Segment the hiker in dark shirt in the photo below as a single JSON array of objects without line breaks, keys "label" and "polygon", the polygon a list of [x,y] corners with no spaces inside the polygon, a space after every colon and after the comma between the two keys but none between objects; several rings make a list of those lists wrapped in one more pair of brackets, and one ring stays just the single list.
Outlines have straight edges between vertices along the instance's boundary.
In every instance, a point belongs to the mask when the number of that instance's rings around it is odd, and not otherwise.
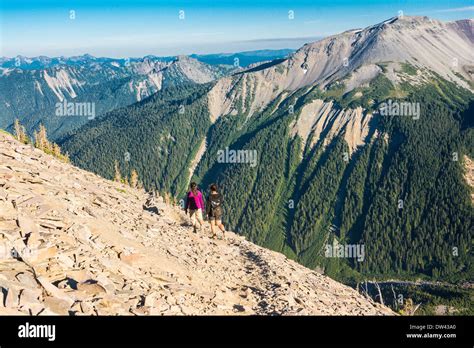
[{"label": "hiker in dark shirt", "polygon": [[212,234],[212,238],[217,237],[216,231],[216,226],[221,230],[223,234],[223,238],[225,239],[225,228],[222,222],[223,209],[222,211],[223,197],[219,192],[216,184],[212,184],[210,187],[210,193],[207,198],[206,210],[206,214],[209,220]]}]

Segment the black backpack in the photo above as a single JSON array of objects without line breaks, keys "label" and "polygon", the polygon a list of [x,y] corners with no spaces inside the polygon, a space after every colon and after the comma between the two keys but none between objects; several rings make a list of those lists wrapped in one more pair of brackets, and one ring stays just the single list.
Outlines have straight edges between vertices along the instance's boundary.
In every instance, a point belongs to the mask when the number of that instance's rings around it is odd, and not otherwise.
[{"label": "black backpack", "polygon": [[222,213],[222,206],[221,208],[222,202],[222,198],[220,194],[210,194],[209,198],[210,204],[210,211],[213,216],[215,214],[218,215]]}]

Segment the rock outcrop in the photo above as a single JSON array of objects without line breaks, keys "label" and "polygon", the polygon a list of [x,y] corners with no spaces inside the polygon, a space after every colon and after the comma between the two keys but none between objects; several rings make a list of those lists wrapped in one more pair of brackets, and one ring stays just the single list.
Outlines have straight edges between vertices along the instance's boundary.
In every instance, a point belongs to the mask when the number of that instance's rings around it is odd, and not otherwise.
[{"label": "rock outcrop", "polygon": [[465,172],[464,176],[467,183],[471,190],[471,200],[474,205],[474,160],[470,159],[468,156],[464,156],[464,164]]},{"label": "rock outcrop", "polygon": [[189,226],[187,217],[176,207],[158,201],[157,214],[152,209],[144,209],[146,193],[108,180],[61,162],[28,145],[21,144],[8,135],[0,132],[0,314],[49,315],[205,315],[209,314],[356,315],[392,315],[391,310],[362,296],[353,289],[304,267],[280,254],[257,246],[229,231],[226,240],[210,240],[208,229],[195,234]]}]

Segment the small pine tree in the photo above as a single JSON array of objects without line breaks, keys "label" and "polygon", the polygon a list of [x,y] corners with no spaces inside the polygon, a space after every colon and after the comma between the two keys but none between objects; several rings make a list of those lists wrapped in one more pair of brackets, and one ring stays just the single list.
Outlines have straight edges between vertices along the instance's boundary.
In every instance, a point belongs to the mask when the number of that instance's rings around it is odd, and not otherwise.
[{"label": "small pine tree", "polygon": [[46,148],[47,134],[44,126],[41,123],[38,133],[38,140],[37,138],[38,148],[39,148],[44,151]]},{"label": "small pine tree", "polygon": [[[46,128],[41,124],[38,131],[34,130],[33,137],[34,141],[33,145],[37,148],[47,153],[52,155],[62,161],[69,163],[70,161],[68,153],[64,155],[61,153],[61,149],[58,144],[50,142],[47,138]],[[31,141],[26,134],[25,128],[20,123],[17,118],[14,123],[14,128],[16,139],[24,143],[27,144]]]},{"label": "small pine tree", "polygon": [[38,140],[39,138],[38,133],[36,130],[33,132],[34,146],[37,148],[39,148],[39,144]]},{"label": "small pine tree", "polygon": [[61,155],[61,150],[58,144],[54,143],[52,145],[52,152],[54,156],[59,158],[63,155]]},{"label": "small pine tree", "polygon": [[122,182],[122,179],[119,167],[119,165],[117,160],[115,160],[114,167],[115,172],[114,175],[114,181],[118,182]]},{"label": "small pine tree", "polygon": [[21,130],[22,132],[21,126],[18,119],[15,119],[14,126],[15,136],[17,140],[21,141]]},{"label": "small pine tree", "polygon": [[15,135],[17,140],[23,143],[28,143],[28,138],[26,134],[25,127],[21,125],[18,119],[15,119],[14,125],[14,129]]},{"label": "small pine tree", "polygon": [[138,186],[138,174],[136,170],[134,168],[131,173],[130,180],[130,186],[133,188],[137,188]]},{"label": "small pine tree", "polygon": [[70,160],[68,152],[65,153],[67,154],[62,155],[62,158],[64,162],[69,163],[70,163]]},{"label": "small pine tree", "polygon": [[410,298],[408,298],[404,303],[402,308],[398,311],[402,315],[409,316],[413,316],[417,310],[420,305],[415,305],[412,299]]},{"label": "small pine tree", "polygon": [[47,137],[47,133],[46,129],[44,125],[40,124],[39,131],[35,133],[35,146],[43,151],[50,153],[52,153],[52,146],[50,142],[48,141]]},{"label": "small pine tree", "polygon": [[21,138],[23,143],[28,144],[30,141],[28,137],[24,126],[21,126]]}]

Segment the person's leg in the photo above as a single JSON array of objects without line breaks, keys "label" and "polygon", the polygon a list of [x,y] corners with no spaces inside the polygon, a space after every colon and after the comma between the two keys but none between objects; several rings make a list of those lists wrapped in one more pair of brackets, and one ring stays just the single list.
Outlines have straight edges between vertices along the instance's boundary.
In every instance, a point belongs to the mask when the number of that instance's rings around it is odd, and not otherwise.
[{"label": "person's leg", "polygon": [[190,216],[193,228],[193,231],[196,232],[196,214],[197,210],[190,210]]},{"label": "person's leg", "polygon": [[198,209],[196,213],[196,219],[199,224],[199,229],[202,229],[202,227],[204,223],[203,219],[202,210],[200,209]]},{"label": "person's leg", "polygon": [[210,220],[210,225],[212,236],[210,237],[214,238],[216,236],[215,229],[216,225],[215,223],[215,219],[211,217]]},{"label": "person's leg", "polygon": [[223,235],[224,239],[225,237],[225,230],[224,225],[223,225],[221,220],[219,219],[218,221],[216,218],[216,224],[218,228],[222,231]]},{"label": "person's leg", "polygon": [[223,232],[225,232],[225,228],[221,220],[218,220],[217,223],[218,228]]}]

